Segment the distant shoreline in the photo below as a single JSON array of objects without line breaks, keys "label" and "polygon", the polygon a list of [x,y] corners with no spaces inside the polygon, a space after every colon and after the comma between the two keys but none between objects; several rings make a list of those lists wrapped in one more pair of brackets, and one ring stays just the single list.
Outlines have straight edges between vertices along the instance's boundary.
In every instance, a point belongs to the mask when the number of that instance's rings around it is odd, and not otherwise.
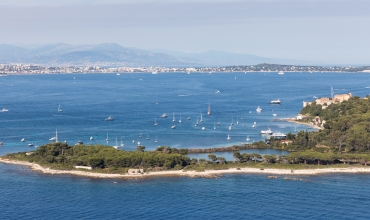
[{"label": "distant shoreline", "polygon": [[211,178],[219,176],[223,174],[258,174],[281,175],[307,175],[330,174],[336,174],[340,173],[349,174],[370,174],[370,168],[355,167],[339,168],[329,168],[307,169],[276,169],[268,168],[264,169],[258,168],[234,168],[219,170],[205,170],[204,172],[190,171],[177,170],[173,171],[162,171],[152,172],[141,174],[112,174],[96,173],[87,171],[75,170],[54,170],[49,168],[45,168],[37,164],[23,161],[18,161],[0,158],[0,162],[6,164],[10,164],[26,166],[30,167],[34,171],[39,171],[44,174],[59,175],[74,175],[84,177],[96,178],[127,179],[143,178],[154,177],[168,177],[175,176],[180,177],[182,176],[194,178],[197,177],[206,177]]},{"label": "distant shoreline", "polygon": [[273,120],[276,121],[285,121],[298,124],[306,125],[313,128],[320,130],[324,129],[322,128],[324,127],[320,127],[307,122],[303,122],[295,120],[295,118],[277,118]]}]

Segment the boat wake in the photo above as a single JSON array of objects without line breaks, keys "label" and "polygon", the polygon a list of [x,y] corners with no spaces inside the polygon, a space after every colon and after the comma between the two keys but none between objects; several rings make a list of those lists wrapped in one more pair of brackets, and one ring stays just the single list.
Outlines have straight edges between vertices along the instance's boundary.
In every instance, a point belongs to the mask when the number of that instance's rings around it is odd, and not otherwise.
[{"label": "boat wake", "polygon": [[178,96],[184,97],[185,96],[193,96],[195,94],[179,94]]}]

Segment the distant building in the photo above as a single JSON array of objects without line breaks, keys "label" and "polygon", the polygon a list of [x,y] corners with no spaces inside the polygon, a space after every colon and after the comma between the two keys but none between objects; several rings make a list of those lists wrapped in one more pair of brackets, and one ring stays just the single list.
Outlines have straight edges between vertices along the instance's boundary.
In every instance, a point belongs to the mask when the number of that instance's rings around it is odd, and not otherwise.
[{"label": "distant building", "polygon": [[[340,103],[344,101],[348,101],[352,96],[352,93],[347,93],[349,94],[340,94],[334,95],[334,96],[331,100],[331,98],[324,97],[326,98],[317,98],[315,101],[317,105],[322,105],[322,109],[324,109],[328,106],[334,103]],[[304,102],[303,100],[303,107],[305,107],[312,104],[312,102]]]}]

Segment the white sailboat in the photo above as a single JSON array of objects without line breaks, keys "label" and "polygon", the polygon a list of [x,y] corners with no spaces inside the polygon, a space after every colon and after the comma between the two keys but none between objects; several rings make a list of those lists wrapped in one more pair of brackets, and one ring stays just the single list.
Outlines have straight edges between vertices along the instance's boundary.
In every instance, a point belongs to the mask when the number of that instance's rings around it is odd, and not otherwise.
[{"label": "white sailboat", "polygon": [[154,126],[157,126],[159,124],[156,122],[156,118],[155,116],[154,122]]},{"label": "white sailboat", "polygon": [[249,136],[247,136],[246,141],[249,141],[250,140]]},{"label": "white sailboat", "polygon": [[210,115],[211,115],[211,111],[210,104],[208,106],[208,110],[207,114]]},{"label": "white sailboat", "polygon": [[171,121],[175,122],[176,121],[175,118],[174,112],[173,114],[173,120]]},{"label": "white sailboat", "polygon": [[93,140],[93,136],[90,136],[90,141],[92,141]]},{"label": "white sailboat", "polygon": [[217,124],[218,125],[220,125],[220,118],[219,121]]},{"label": "white sailboat", "polygon": [[117,141],[117,136],[116,139],[116,145],[112,147],[114,148],[117,149],[119,148]]},{"label": "white sailboat", "polygon": [[230,137],[228,133],[227,141],[228,140],[232,139]]},{"label": "white sailboat", "polygon": [[25,138],[23,138],[22,137],[21,142],[25,142]]},{"label": "white sailboat", "polygon": [[147,136],[146,140],[149,140],[149,134],[147,134]]},{"label": "white sailboat", "polygon": [[195,126],[196,128],[198,125],[198,116],[197,119]]},{"label": "white sailboat", "polygon": [[172,128],[170,129],[175,129],[176,127],[176,125],[174,125],[170,127]]},{"label": "white sailboat", "polygon": [[205,130],[207,128],[203,127],[202,126],[202,130]]},{"label": "white sailboat", "polygon": [[231,126],[233,126],[233,116],[232,119]]},{"label": "white sailboat", "polygon": [[259,105],[258,108],[255,110],[259,113],[263,112],[262,111],[262,110]]},{"label": "white sailboat", "polygon": [[60,106],[60,103],[58,107],[58,112],[62,112],[63,111]]},{"label": "white sailboat", "polygon": [[109,139],[108,134],[107,132],[106,142],[109,143]]},{"label": "white sailboat", "polygon": [[239,124],[238,117],[237,118],[237,124]]},{"label": "white sailboat", "polygon": [[216,124],[214,122],[214,130],[216,130]]},{"label": "white sailboat", "polygon": [[157,140],[157,135],[156,138],[155,143],[159,142]]},{"label": "white sailboat", "polygon": [[191,118],[190,115],[187,119],[188,120],[192,119]]},{"label": "white sailboat", "polygon": [[202,115],[202,113],[200,113],[200,122],[203,122]]},{"label": "white sailboat", "polygon": [[180,115],[179,123],[182,123],[181,114]]},{"label": "white sailboat", "polygon": [[120,147],[124,147],[124,144],[122,140],[122,136],[121,138]]}]

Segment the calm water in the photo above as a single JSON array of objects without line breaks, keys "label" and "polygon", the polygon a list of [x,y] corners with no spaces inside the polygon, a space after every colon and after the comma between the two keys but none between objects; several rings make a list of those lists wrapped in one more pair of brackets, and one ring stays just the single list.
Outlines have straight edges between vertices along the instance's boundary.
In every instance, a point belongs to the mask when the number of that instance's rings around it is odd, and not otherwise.
[{"label": "calm water", "polygon": [[[227,146],[244,142],[247,136],[253,141],[264,140],[259,131],[270,127],[273,131],[293,132],[296,125],[285,122],[272,122],[274,112],[279,117],[293,117],[300,111],[303,101],[309,101],[314,96],[330,96],[330,86],[334,87],[335,93],[351,93],[362,97],[370,93],[370,84],[368,74],[290,73],[281,76],[276,73],[232,73],[196,74],[123,74],[119,76],[112,74],[38,75],[0,77],[0,109],[7,108],[10,112],[0,112],[0,140],[5,144],[0,149],[0,154],[30,150],[28,143],[40,145],[48,142],[58,128],[59,139],[74,143],[80,140],[90,144],[89,137],[94,136],[92,143],[106,144],[105,140],[108,133],[112,145],[122,140],[127,150],[135,150],[138,140],[149,149],[154,149],[159,145],[194,148]],[[68,176],[52,176],[31,172],[25,167],[0,164],[0,218],[5,219],[62,219],[82,218],[87,219],[186,219],[209,218],[218,219],[265,218],[304,219],[308,218],[327,219],[368,219],[370,215],[367,209],[370,203],[366,196],[370,191],[368,175],[329,175],[306,177],[310,182],[287,181],[267,179],[265,175],[226,175],[218,179],[160,178],[145,180],[100,180]],[[204,122],[197,127],[193,126],[201,111]],[[269,101],[278,98],[283,101],[283,105],[268,105]],[[176,129],[171,129],[173,112],[176,118]],[[208,104],[211,104],[212,116],[206,115]],[[311,129],[298,124],[296,130]],[[115,117],[114,121],[104,121],[109,115]],[[257,105],[263,109],[261,114],[256,113]],[[164,119],[159,118],[164,112],[170,117]],[[233,120],[233,130],[229,131],[228,127]],[[255,130],[251,127],[254,121],[258,124]],[[155,116],[159,126],[153,126]],[[63,111],[57,112],[59,103]],[[220,119],[221,124],[212,129]],[[226,138],[227,134],[232,138],[229,142]],[[23,138],[27,140],[23,143],[19,142]],[[181,113],[182,123],[178,122]],[[153,142],[157,137],[158,143]]]}]

